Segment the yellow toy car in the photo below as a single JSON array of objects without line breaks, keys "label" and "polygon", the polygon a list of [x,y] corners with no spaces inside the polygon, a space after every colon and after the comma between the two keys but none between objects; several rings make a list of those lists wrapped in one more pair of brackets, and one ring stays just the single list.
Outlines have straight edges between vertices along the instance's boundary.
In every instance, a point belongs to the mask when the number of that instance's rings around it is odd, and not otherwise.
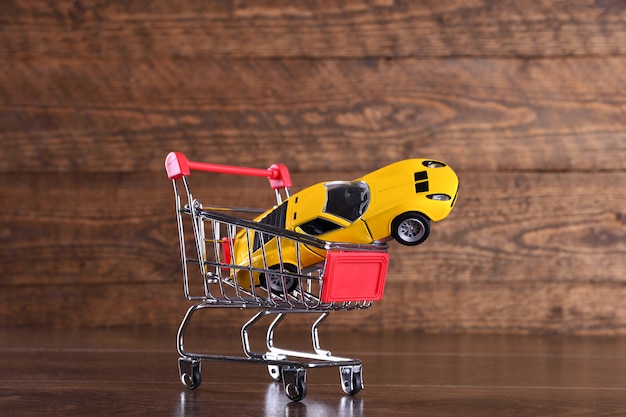
[{"label": "yellow toy car", "polygon": [[[430,222],[443,220],[455,205],[459,183],[458,178],[454,171],[443,162],[426,159],[408,159],[391,164],[352,181],[334,181],[319,183],[296,193],[277,206],[257,217],[254,221],[310,236],[329,242],[340,242],[358,244],[383,243],[393,239],[404,245],[413,246],[424,242],[430,234]],[[301,244],[296,250],[296,242],[289,240],[281,241],[280,250],[275,238],[263,237],[261,232],[246,236],[245,229],[235,237],[233,252],[235,264],[261,269],[283,269],[290,272],[297,272],[297,264],[303,269],[323,261],[327,251]],[[265,274],[258,271],[253,278],[256,285],[269,286],[273,291],[282,292],[284,287],[289,292],[297,287],[296,279],[284,280],[290,276],[282,274]],[[239,285],[245,286],[245,280],[251,281],[248,273],[246,277],[240,276],[241,270],[237,273]]]}]

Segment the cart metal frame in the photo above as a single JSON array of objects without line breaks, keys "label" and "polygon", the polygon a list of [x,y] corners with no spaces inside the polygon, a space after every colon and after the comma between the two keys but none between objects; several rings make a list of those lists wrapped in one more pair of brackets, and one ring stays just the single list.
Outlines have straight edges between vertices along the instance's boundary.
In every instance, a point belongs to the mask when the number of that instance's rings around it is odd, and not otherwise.
[{"label": "cart metal frame", "polygon": [[[267,177],[280,205],[288,197],[291,180],[285,165],[272,165],[268,170],[191,162],[182,153],[172,152],[166,158],[166,171],[173,184],[185,297],[194,303],[187,311],[182,320],[177,333],[177,349],[180,356],[178,363],[181,382],[189,389],[196,389],[202,381],[201,365],[202,361],[232,361],[265,364],[272,379],[283,382],[286,397],[294,401],[301,401],[307,393],[306,370],[312,368],[339,367],[341,386],[346,394],[353,395],[363,390],[362,365],[361,360],[336,356],[321,347],[319,329],[332,311],[359,310],[369,308],[373,302],[382,299],[388,261],[387,246],[383,244],[355,244],[328,242],[273,226],[252,221],[232,214],[242,209],[229,207],[205,208],[192,194],[188,178],[192,170],[225,174]],[[259,309],[242,327],[240,332],[243,355],[220,355],[189,351],[185,348],[184,339],[190,323],[197,312],[207,308]],[[276,330],[285,317],[291,314],[317,314],[310,329],[311,351],[294,350],[276,346],[274,339]],[[282,252],[295,249],[297,259],[304,248],[315,248],[327,252],[326,260],[318,265],[303,267],[299,261],[295,271],[286,269],[283,264]],[[236,249],[235,240],[238,233],[246,233],[249,256],[253,251],[251,235],[256,233],[261,242],[262,265],[256,265],[252,262],[237,263],[234,254]],[[265,329],[265,352],[252,350],[249,334],[266,316],[272,320]],[[279,265],[268,265],[265,246],[274,238],[279,256]],[[278,289],[257,283],[259,274],[273,277]],[[296,282],[295,290],[289,287],[287,282]],[[241,276],[250,278],[242,281]]]}]

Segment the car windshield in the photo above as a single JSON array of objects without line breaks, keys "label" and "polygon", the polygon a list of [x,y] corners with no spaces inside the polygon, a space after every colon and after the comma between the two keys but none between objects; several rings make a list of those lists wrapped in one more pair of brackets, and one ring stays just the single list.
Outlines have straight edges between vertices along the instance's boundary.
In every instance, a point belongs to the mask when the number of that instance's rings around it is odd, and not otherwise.
[{"label": "car windshield", "polygon": [[324,208],[324,212],[335,215],[350,221],[356,221],[366,210],[369,203],[369,189],[366,183],[359,181],[351,182],[330,182],[325,184],[327,192],[327,200]]}]

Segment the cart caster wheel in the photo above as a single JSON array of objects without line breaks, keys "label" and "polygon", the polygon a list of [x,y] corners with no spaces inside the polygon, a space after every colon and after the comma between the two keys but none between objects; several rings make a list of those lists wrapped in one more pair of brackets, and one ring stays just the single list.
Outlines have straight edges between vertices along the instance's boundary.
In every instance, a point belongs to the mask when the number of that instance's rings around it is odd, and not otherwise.
[{"label": "cart caster wheel", "polygon": [[282,371],[282,375],[286,397],[293,401],[300,401],[304,399],[307,393],[306,378],[306,371],[302,368],[290,368],[284,367]]},{"label": "cart caster wheel", "polygon": [[288,398],[293,401],[297,402],[303,400],[306,395],[306,383],[302,383],[298,384],[287,384],[285,387],[285,392]]},{"label": "cart caster wheel", "polygon": [[202,380],[201,376],[201,372],[200,361],[196,361],[183,358],[179,358],[179,367],[180,379],[183,385],[189,389],[193,390],[200,386]]},{"label": "cart caster wheel", "polygon": [[362,378],[361,365],[356,365],[354,366],[344,366],[340,367],[340,373],[342,388],[345,393],[349,395],[354,395],[360,392],[363,388],[363,382]]}]

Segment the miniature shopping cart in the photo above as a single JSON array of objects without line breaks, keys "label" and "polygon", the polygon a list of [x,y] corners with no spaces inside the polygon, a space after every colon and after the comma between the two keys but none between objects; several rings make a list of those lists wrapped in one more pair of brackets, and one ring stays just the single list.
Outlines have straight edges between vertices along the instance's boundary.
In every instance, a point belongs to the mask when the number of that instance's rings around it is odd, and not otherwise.
[{"label": "miniature shopping cart", "polygon": [[[192,195],[189,183],[190,171],[196,171],[262,177],[268,178],[279,205],[288,201],[291,182],[287,168],[283,165],[272,165],[268,170],[193,162],[180,153],[172,152],[166,158],[166,170],[174,189],[185,297],[194,303],[188,310],[179,327],[177,339],[180,379],[187,388],[194,389],[201,384],[201,362],[207,360],[248,362],[266,365],[272,378],[283,383],[287,397],[296,402],[306,396],[306,369],[322,367],[339,367],[342,390],[352,396],[363,388],[361,360],[335,356],[320,346],[318,329],[331,311],[364,309],[382,298],[388,262],[387,246],[383,244],[366,245],[328,242],[266,223],[254,221],[236,215],[238,208],[205,206]],[[231,356],[191,352],[185,349],[184,337],[194,314],[202,308],[230,308],[259,310],[241,327],[243,355]],[[288,314],[317,314],[310,333],[312,345],[310,351],[291,350],[275,346],[274,335],[277,327]],[[249,336],[252,328],[269,321],[267,328],[263,327],[266,352],[253,351]],[[312,250],[322,255],[323,260],[312,266],[303,265],[297,260],[287,264],[286,257],[288,252],[298,260],[301,253]]]}]

